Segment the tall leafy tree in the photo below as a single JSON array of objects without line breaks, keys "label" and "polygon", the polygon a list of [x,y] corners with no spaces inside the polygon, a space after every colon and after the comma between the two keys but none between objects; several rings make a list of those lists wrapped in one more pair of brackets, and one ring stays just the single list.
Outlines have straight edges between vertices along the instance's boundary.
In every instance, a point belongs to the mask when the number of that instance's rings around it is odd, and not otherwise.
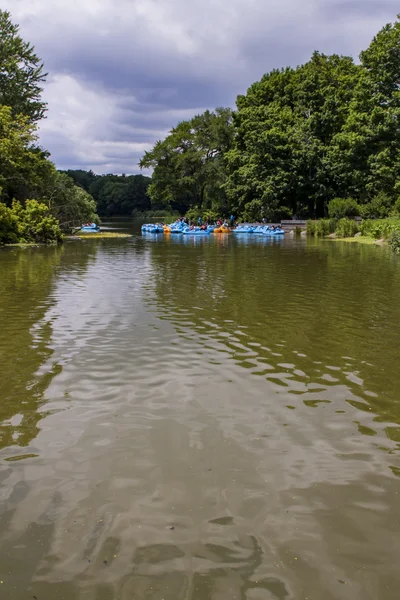
[{"label": "tall leafy tree", "polygon": [[61,171],[70,177],[74,180],[75,184],[81,187],[88,192],[89,192],[90,187],[93,183],[98,177],[92,170],[86,171],[88,170],[79,169],[75,170],[69,169],[71,170]]},{"label": "tall leafy tree", "polygon": [[28,198],[38,198],[44,193],[51,174],[54,170],[54,166],[48,159],[48,154],[35,145],[37,137],[35,125],[30,122],[28,117],[20,115],[13,116],[10,107],[0,105],[0,184],[1,190],[0,199],[10,205],[13,198],[23,201]]},{"label": "tall leafy tree", "polygon": [[54,168],[51,184],[47,192],[45,200],[52,213],[60,223],[60,227],[65,231],[70,231],[75,227],[80,227],[83,223],[95,221],[97,219],[96,210],[96,204],[91,195],[82,188],[76,185],[73,179],[64,173],[59,173]]},{"label": "tall leafy tree", "polygon": [[334,55],[328,56],[315,52],[309,62],[296,69],[273,70],[249,88],[247,95],[238,97],[234,121],[237,129],[234,148],[227,155],[231,173],[226,188],[232,203],[246,218],[254,219],[264,215],[267,219],[274,220],[295,213],[306,216],[323,216],[327,199],[333,196],[332,177],[325,161],[326,152],[333,137],[343,126],[358,76],[358,70],[351,58]]},{"label": "tall leafy tree", "polygon": [[27,117],[31,123],[42,119],[46,110],[46,103],[41,99],[42,87],[47,75],[44,71],[42,61],[35,52],[34,48],[30,43],[23,40],[19,33],[19,26],[12,23],[9,11],[0,10],[0,104],[10,106],[14,117],[20,114]]},{"label": "tall leafy tree", "polygon": [[381,192],[394,199],[400,192],[400,22],[386,25],[373,39],[368,49],[360,53],[361,67],[361,74],[350,105],[349,115],[342,129],[335,137],[330,150],[329,157],[335,177],[336,186],[340,194],[350,194],[366,202]]},{"label": "tall leafy tree", "polygon": [[226,168],[225,155],[233,142],[232,111],[227,108],[217,108],[214,112],[206,111],[190,120],[179,123],[163,141],[158,141],[150,152],[146,152],[139,164],[143,168],[153,168],[152,182],[149,188],[149,194],[152,201],[182,212],[193,206],[225,210],[227,205],[224,187],[226,176]]}]

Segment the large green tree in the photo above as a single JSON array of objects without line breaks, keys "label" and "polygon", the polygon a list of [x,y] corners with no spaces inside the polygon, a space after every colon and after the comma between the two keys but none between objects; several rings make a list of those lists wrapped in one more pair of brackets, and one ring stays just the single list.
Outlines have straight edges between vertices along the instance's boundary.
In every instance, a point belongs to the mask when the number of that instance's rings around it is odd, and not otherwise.
[{"label": "large green tree", "polygon": [[179,123],[163,141],[158,141],[151,151],[146,152],[139,164],[141,168],[153,168],[152,182],[148,189],[152,202],[183,212],[194,206],[205,209],[216,209],[225,212],[228,208],[224,186],[226,179],[226,168],[225,155],[231,146],[233,138],[232,111],[228,108],[217,108],[214,112],[206,111],[190,120]]},{"label": "large green tree", "polygon": [[36,54],[34,48],[30,43],[23,40],[19,34],[19,26],[12,23],[9,11],[0,10],[0,104],[11,107],[13,116],[20,115],[26,116],[30,122],[36,122],[43,118],[46,108],[46,103],[41,99],[42,87],[46,77],[41,59]]},{"label": "large green tree", "polygon": [[305,216],[323,216],[327,199],[334,196],[332,177],[325,160],[327,149],[333,137],[341,128],[347,117],[348,107],[358,79],[358,70],[351,58],[334,55],[326,56],[315,52],[309,62],[296,69],[275,70],[267,74],[258,82],[252,85],[245,96],[239,96],[234,121],[237,131],[234,145],[227,157],[230,173],[226,188],[228,196],[238,212],[250,219],[264,217],[273,220],[296,213]]},{"label": "large green tree", "polygon": [[[207,112],[177,125],[164,140],[157,142],[153,149],[145,154],[140,165],[154,169],[149,192],[152,199],[183,211],[193,206],[206,207],[211,203],[221,212],[227,207],[238,215],[251,220],[265,218],[275,220],[295,214],[302,217],[321,217],[326,215],[329,202],[334,198],[353,198],[362,205],[361,214],[375,213],[378,205],[388,213],[400,194],[400,21],[384,26],[360,57],[360,63],[356,65],[351,57],[335,55],[328,56],[315,51],[307,63],[298,67],[271,71],[250,87],[245,95],[237,96],[237,110],[226,120],[220,114]],[[225,144],[219,144],[220,136],[216,134],[215,124],[220,124],[225,135]]]},{"label": "large green tree", "polygon": [[335,178],[336,188],[340,194],[352,195],[366,203],[382,191],[394,200],[400,194],[400,22],[396,22],[385,26],[372,41],[368,49],[360,54],[361,63],[359,80],[349,107],[349,114],[343,127],[334,138],[328,156]]},{"label": "large green tree", "polygon": [[92,196],[82,188],[76,185],[73,179],[64,173],[59,173],[54,169],[52,176],[51,183],[45,197],[45,201],[52,213],[59,222],[62,230],[67,232],[73,230],[74,227],[80,227],[83,223],[92,222],[97,220],[96,209],[96,204]]},{"label": "large green tree", "polygon": [[[59,238],[59,225],[65,232],[85,221],[96,219],[96,207],[93,198],[81,187],[76,186],[70,177],[57,173],[55,166],[49,159],[49,154],[37,145],[37,121],[43,118],[46,105],[41,99],[42,85],[45,75],[41,61],[30,44],[20,37],[18,25],[12,23],[8,12],[0,10],[0,196],[2,220],[3,242],[6,238],[6,231],[11,239],[18,234],[20,238],[38,241],[53,241]],[[15,217],[18,217],[18,232],[15,233]]]},{"label": "large green tree", "polygon": [[35,125],[30,122],[28,117],[21,115],[13,116],[11,107],[0,105],[0,199],[10,205],[13,198],[23,201],[28,198],[39,198],[45,191],[54,168],[53,164],[48,159],[48,154],[41,150],[35,143],[37,138]]}]

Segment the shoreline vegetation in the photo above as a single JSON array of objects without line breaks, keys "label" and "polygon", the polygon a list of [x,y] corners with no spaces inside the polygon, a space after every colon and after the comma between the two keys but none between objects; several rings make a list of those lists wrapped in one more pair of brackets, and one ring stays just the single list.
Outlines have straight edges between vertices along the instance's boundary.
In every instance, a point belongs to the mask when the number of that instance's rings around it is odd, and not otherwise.
[{"label": "shoreline vegetation", "polygon": [[305,233],[310,236],[328,239],[337,239],[357,241],[360,243],[369,243],[379,245],[387,245],[396,253],[400,252],[400,216],[391,217],[378,219],[366,219],[359,222],[348,217],[324,219],[316,221],[307,221]]},{"label": "shoreline vegetation", "polygon": [[83,240],[92,239],[111,239],[128,238],[132,237],[132,234],[117,232],[102,232],[102,231],[94,233],[87,233],[78,231],[78,232],[70,236],[65,236],[65,240],[73,240],[78,238]]},{"label": "shoreline vegetation", "polygon": [[[68,235],[63,236],[61,242],[84,240],[122,239],[131,238],[132,234],[116,232],[101,232],[101,231],[94,234],[90,233],[78,232],[74,234]],[[57,242],[49,243],[41,242],[16,242],[14,243],[8,243],[3,245],[4,248],[17,247],[21,248],[38,247],[49,246],[53,246],[57,245]]]},{"label": "shoreline vegetation", "polygon": [[50,159],[50,153],[41,147],[38,138],[38,128],[47,111],[47,103],[42,99],[43,87],[47,77],[43,63],[32,45],[21,37],[19,26],[13,22],[9,12],[0,9],[1,78],[0,83],[0,246],[20,244],[24,246],[31,245],[61,243],[65,235],[70,234],[84,223],[92,222],[99,223],[101,217],[113,214],[130,215],[135,211],[139,213],[154,209],[161,210],[165,208],[152,204],[147,192],[151,179],[141,174],[128,176],[122,175],[97,175],[91,171],[73,171],[59,171]]},{"label": "shoreline vegetation", "polygon": [[[165,222],[184,214],[189,221],[226,219],[233,215],[236,221],[275,223],[291,219],[307,220],[307,234],[323,238],[335,233],[337,238],[353,238],[359,231],[362,237],[385,240],[393,250],[400,251],[400,61],[400,18],[384,26],[360,55],[358,64],[349,56],[323,54],[315,50],[308,62],[295,68],[274,69],[250,86],[246,93],[238,96],[235,109],[220,107],[179,123],[140,160],[138,167],[152,169],[152,178],[141,175],[98,175],[89,169],[58,171],[38,141],[38,126],[48,110],[41,94],[47,74],[33,46],[20,37],[19,26],[13,23],[9,12],[0,10],[0,45],[4,50],[0,97],[0,244],[51,244],[60,242],[84,223],[99,222],[101,217],[159,218]],[[97,240],[111,235],[97,234]]]}]

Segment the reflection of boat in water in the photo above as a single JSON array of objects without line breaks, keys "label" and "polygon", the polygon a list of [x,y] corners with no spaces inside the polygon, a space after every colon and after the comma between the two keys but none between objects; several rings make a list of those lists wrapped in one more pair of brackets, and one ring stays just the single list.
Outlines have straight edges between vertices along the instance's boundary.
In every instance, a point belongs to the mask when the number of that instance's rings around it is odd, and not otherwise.
[{"label": "reflection of boat in water", "polygon": [[229,227],[223,226],[221,226],[214,229],[214,234],[224,234],[231,233],[232,231]]},{"label": "reflection of boat in water", "polygon": [[[239,235],[237,236],[233,236],[236,244],[241,245],[279,245],[285,241],[285,236],[281,235],[274,235],[270,236],[266,235]],[[230,236],[220,236],[220,239],[228,239]]]},{"label": "reflection of boat in water", "polygon": [[81,230],[83,232],[92,233],[96,233],[100,231],[100,226],[95,223],[88,223],[90,224],[86,224],[82,225]]}]

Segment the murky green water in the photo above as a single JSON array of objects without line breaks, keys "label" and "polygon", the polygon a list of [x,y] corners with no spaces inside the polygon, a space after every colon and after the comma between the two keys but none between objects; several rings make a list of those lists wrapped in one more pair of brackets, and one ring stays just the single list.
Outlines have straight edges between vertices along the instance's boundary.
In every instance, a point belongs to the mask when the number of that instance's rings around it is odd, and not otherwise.
[{"label": "murky green water", "polygon": [[381,248],[325,242],[247,240],[223,235],[220,239],[166,240],[136,236],[131,239],[68,243],[58,249],[2,250],[0,254],[0,598],[8,600],[214,600],[398,600],[400,582],[400,260]]}]

